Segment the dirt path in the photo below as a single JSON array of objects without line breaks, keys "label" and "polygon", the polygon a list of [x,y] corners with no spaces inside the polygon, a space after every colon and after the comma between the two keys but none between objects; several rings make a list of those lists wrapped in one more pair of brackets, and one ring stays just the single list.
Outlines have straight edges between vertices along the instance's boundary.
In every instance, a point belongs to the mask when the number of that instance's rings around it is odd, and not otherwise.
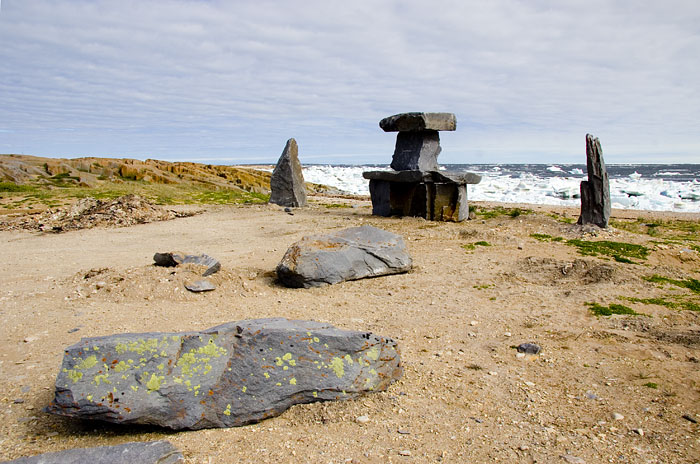
[{"label": "dirt path", "polygon": [[[321,463],[450,462],[595,462],[700,462],[700,426],[687,419],[700,420],[700,313],[626,301],[619,297],[670,298],[671,294],[697,300],[688,290],[642,279],[655,274],[679,279],[700,278],[700,257],[680,245],[655,245],[651,237],[615,230],[603,231],[598,238],[649,245],[651,255],[641,264],[625,264],[601,257],[584,257],[562,241],[539,241],[532,234],[571,239],[593,239],[579,228],[552,217],[552,211],[575,219],[576,210],[538,207],[535,213],[456,223],[432,223],[417,218],[372,218],[368,201],[347,201],[349,209],[316,205],[289,215],[276,206],[211,207],[196,216],[123,228],[98,228],[55,234],[20,231],[0,231],[3,265],[0,271],[0,311],[3,323],[0,333],[0,460],[55,450],[166,438],[182,450],[191,463],[317,462]],[[180,432],[67,420],[40,412],[51,398],[64,347],[84,337],[116,333],[202,329],[235,319],[282,317],[329,322],[341,328],[373,331],[399,340],[405,376],[387,391],[350,401],[296,406],[277,418],[241,428]],[[340,284],[318,289],[286,289],[275,284],[273,270],[289,245],[301,236],[368,223],[403,235],[416,264],[412,273]],[[184,291],[182,272],[152,266],[152,254],[164,251],[203,252],[220,260],[223,270],[213,279],[219,288],[204,295]],[[650,316],[594,317],[586,303],[622,303]],[[540,355],[519,356],[513,346],[530,341],[542,346]]]}]

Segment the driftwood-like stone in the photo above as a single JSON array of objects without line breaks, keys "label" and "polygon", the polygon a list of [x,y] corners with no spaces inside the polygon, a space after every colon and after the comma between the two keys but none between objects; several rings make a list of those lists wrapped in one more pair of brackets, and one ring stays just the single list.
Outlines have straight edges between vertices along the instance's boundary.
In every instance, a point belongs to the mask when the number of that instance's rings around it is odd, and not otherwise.
[{"label": "driftwood-like stone", "polygon": [[588,181],[582,181],[580,186],[581,198],[581,213],[577,223],[581,225],[594,224],[603,228],[607,228],[611,212],[611,207],[609,181],[607,172],[603,158],[602,149],[598,138],[594,138],[591,134],[586,134],[586,146]]},{"label": "driftwood-like stone", "polygon": [[25,457],[10,461],[6,461],[5,464],[133,464],[177,464],[185,462],[184,457],[180,451],[167,441],[156,441],[154,442],[131,442],[113,446],[107,446],[88,448],[71,449],[58,452],[47,453],[29,457]]},{"label": "driftwood-like stone", "polygon": [[370,226],[363,226],[346,229],[332,234],[321,236],[308,236],[293,244],[287,251],[277,267],[278,280],[287,287],[316,287],[345,281],[406,272],[411,269],[412,261],[402,238],[398,235]]},{"label": "driftwood-like stone", "polygon": [[301,164],[299,160],[297,143],[295,139],[291,137],[287,142],[282,154],[272,174],[270,184],[271,188],[270,203],[272,203],[287,207],[302,207],[307,205],[307,198]]},{"label": "driftwood-like stone", "polygon": [[400,356],[395,341],[367,332],[354,332],[337,329],[327,324],[310,321],[296,321],[278,318],[232,322],[198,332],[123,334],[82,339],[65,350],[62,366],[56,380],[55,398],[45,410],[58,415],[128,424],[151,424],[174,429],[194,429],[237,426],[255,422],[278,415],[294,404],[353,398],[365,392],[384,390],[401,375]]},{"label": "driftwood-like stone", "polygon": [[456,116],[452,113],[435,113],[413,112],[398,114],[382,119],[379,124],[382,129],[386,132],[432,131],[456,131]]}]

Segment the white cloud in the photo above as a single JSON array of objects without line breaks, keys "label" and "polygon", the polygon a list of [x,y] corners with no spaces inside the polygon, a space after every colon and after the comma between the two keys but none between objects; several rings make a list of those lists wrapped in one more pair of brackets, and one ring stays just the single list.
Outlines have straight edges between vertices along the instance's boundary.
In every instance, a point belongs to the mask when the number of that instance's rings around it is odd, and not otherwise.
[{"label": "white cloud", "polygon": [[276,2],[212,1],[4,0],[0,22],[0,141],[19,152],[60,156],[123,154],[139,158],[276,160],[288,137],[299,140],[301,156],[317,160],[348,152],[356,162],[389,162],[395,135],[382,133],[377,124],[382,117],[402,111],[449,111],[458,114],[458,131],[443,135],[442,162],[583,162],[585,132],[599,135],[608,161],[700,161],[700,80],[700,9],[692,2],[525,1],[347,2],[334,1]]}]

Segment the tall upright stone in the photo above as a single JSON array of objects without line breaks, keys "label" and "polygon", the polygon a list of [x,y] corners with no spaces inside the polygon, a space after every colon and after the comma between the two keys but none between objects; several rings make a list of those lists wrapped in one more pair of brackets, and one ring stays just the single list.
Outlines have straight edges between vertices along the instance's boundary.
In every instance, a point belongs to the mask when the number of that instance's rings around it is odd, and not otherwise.
[{"label": "tall upright stone", "polygon": [[587,161],[588,181],[582,181],[580,186],[581,198],[581,213],[577,223],[581,225],[594,224],[604,229],[608,226],[611,209],[609,181],[607,172],[603,157],[602,149],[598,138],[594,138],[592,134],[586,134],[586,149]]},{"label": "tall upright stone", "polygon": [[303,177],[301,164],[298,157],[298,147],[295,139],[291,138],[287,142],[285,147],[271,176],[271,190],[270,203],[274,203],[281,206],[292,207],[301,207],[307,205],[307,201],[304,178]]}]

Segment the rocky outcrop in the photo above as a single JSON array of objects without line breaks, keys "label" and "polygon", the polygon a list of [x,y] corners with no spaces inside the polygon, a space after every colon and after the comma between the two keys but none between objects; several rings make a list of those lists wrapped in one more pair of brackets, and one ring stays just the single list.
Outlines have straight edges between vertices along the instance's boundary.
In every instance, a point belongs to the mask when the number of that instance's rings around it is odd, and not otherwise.
[{"label": "rocky outcrop", "polygon": [[581,225],[594,224],[603,228],[607,228],[611,212],[611,207],[609,181],[607,172],[603,157],[601,145],[598,138],[594,138],[591,134],[586,134],[586,148],[588,181],[582,181],[580,186],[581,198],[581,213],[577,223]]},{"label": "rocky outcrop", "polygon": [[324,323],[279,319],[260,319],[228,323],[199,332],[126,334],[82,339],[66,349],[55,387],[55,398],[45,410],[58,415],[128,424],[151,424],[176,429],[194,429],[237,426],[255,422],[278,415],[294,404],[325,400],[340,400],[355,397],[366,392],[384,390],[401,375],[400,358],[397,346],[393,340],[369,333],[340,330]]},{"label": "rocky outcrop", "polygon": [[272,174],[270,183],[271,189],[270,202],[281,206],[292,207],[301,207],[306,206],[307,200],[302,168],[298,155],[298,147],[295,139],[291,138],[287,142],[285,147]]},{"label": "rocky outcrop", "polygon": [[398,235],[370,226],[363,226],[343,230],[332,234],[320,236],[308,236],[293,244],[287,251],[277,267],[278,281],[289,287],[316,287],[351,280],[405,272],[411,269],[412,261],[402,238]]},{"label": "rocky outcrop", "polygon": [[113,446],[106,446],[90,448],[73,449],[21,458],[6,462],[6,464],[124,464],[176,464],[185,462],[184,457],[180,451],[167,441],[157,441],[155,442],[131,442]]}]

